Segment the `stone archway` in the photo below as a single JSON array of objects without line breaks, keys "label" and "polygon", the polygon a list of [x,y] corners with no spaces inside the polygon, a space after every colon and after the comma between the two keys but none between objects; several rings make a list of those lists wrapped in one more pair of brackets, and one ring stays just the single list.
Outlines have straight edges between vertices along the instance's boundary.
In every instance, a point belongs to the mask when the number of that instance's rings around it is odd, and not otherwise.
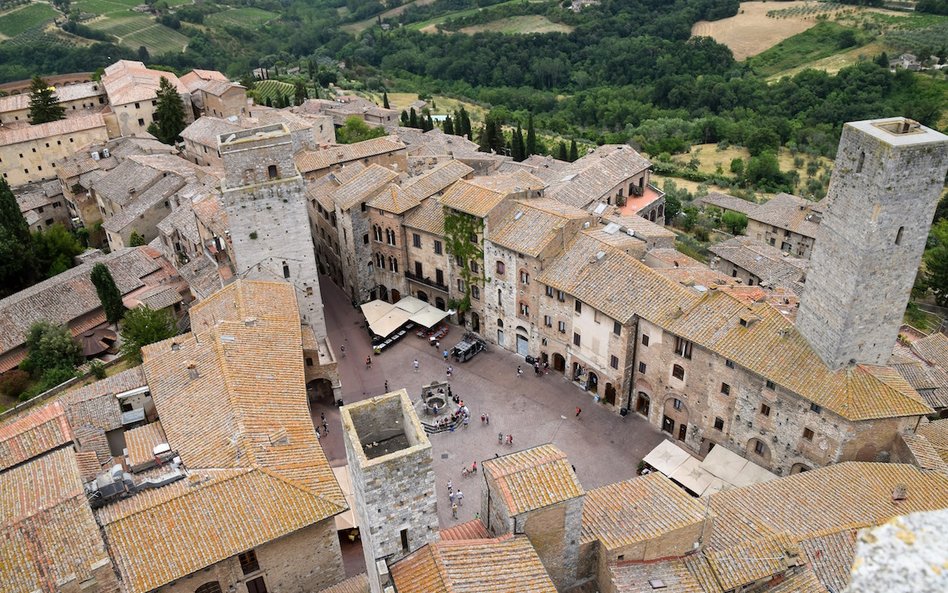
[{"label": "stone archway", "polygon": [[480,332],[480,320],[479,316],[476,312],[472,312],[471,319],[471,330],[474,332]]},{"label": "stone archway", "polygon": [[558,353],[554,353],[552,357],[552,365],[554,370],[561,373],[565,372],[566,368],[566,359],[562,355]]},{"label": "stone archway", "polygon": [[650,408],[650,398],[647,393],[640,391],[637,393],[634,410],[648,419],[649,416]]},{"label": "stone archway", "polygon": [[587,380],[587,388],[591,393],[598,394],[598,388],[599,380],[598,375],[591,370],[587,372],[588,377]]},{"label": "stone archway", "polygon": [[393,303],[397,303],[401,298],[400,291],[397,291],[399,290],[393,288],[391,291],[391,302]]},{"label": "stone archway", "polygon": [[388,300],[389,296],[387,287],[383,285],[379,285],[378,289],[379,291],[379,299],[386,301]]},{"label": "stone archway", "polygon": [[331,401],[333,398],[333,388],[332,383],[329,379],[323,378],[317,378],[307,382],[306,386],[308,399],[311,403],[319,400],[323,400],[327,399]]},{"label": "stone archway", "polygon": [[416,294],[416,297],[423,302],[428,303],[429,298],[427,294],[423,291],[419,290]]},{"label": "stone archway", "polygon": [[687,430],[689,415],[687,407],[684,402],[680,397],[670,396],[665,401],[662,408],[663,415],[662,420],[662,430],[672,435],[680,441],[684,441],[687,435]]},{"label": "stone archway", "polygon": [[810,471],[812,468],[806,464],[800,463],[795,463],[791,468],[790,473],[791,475],[808,471]]},{"label": "stone archway", "polygon": [[446,305],[445,300],[441,297],[436,297],[435,300],[435,307],[441,310],[446,310]]},{"label": "stone archway", "polygon": [[746,450],[748,459],[757,462],[765,467],[769,467],[771,459],[771,452],[770,448],[762,439],[753,438],[748,441]]},{"label": "stone archway", "polygon": [[616,392],[615,388],[612,383],[606,383],[604,393],[604,400],[606,404],[615,406],[616,396]]}]

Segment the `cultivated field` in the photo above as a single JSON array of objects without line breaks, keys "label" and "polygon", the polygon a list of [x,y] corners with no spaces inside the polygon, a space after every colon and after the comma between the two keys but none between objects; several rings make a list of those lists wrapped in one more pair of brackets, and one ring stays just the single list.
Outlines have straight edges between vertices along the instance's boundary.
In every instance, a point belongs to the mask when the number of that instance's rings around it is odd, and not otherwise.
[{"label": "cultivated field", "polygon": [[[354,34],[359,33],[377,23],[379,18],[383,20],[397,16],[412,6],[422,6],[433,3],[435,0],[416,0],[407,2],[397,7],[385,11],[376,16],[360,21],[342,26],[342,29]],[[344,16],[349,13],[347,7],[339,7],[340,16]]]},{"label": "cultivated field", "polygon": [[[698,158],[699,162],[698,170],[707,173],[715,173],[719,165],[725,174],[730,175],[730,164],[732,160],[738,158],[743,159],[745,166],[751,156],[745,147],[733,146],[721,149],[715,144],[700,144],[692,147],[690,153],[674,156],[673,159],[680,164],[687,164],[692,157]],[[794,156],[788,149],[781,149],[778,155],[778,160],[782,171],[786,172],[794,169]],[[804,161],[804,166],[798,170],[802,183],[810,178],[806,171],[805,163],[815,158],[806,155],[798,154]],[[831,169],[833,164],[832,160],[822,157],[816,158],[822,168]]]},{"label": "cultivated field", "polygon": [[278,14],[257,8],[249,7],[226,10],[222,12],[210,14],[205,19],[206,24],[212,26],[234,26],[246,28],[256,28],[280,16]]},{"label": "cultivated field", "polygon": [[14,8],[0,14],[0,34],[5,38],[10,38],[55,19],[60,13],[47,4],[33,3]]},{"label": "cultivated field", "polygon": [[692,36],[708,36],[729,47],[738,61],[760,53],[783,40],[808,29],[817,23],[815,16],[804,14],[775,19],[767,16],[767,13],[779,9],[784,10],[816,7],[821,3],[804,1],[782,2],[777,3],[756,1],[740,3],[740,12],[736,16],[712,22],[700,21],[692,27]]},{"label": "cultivated field", "polygon": [[497,32],[509,34],[548,33],[560,32],[567,33],[572,32],[573,27],[564,24],[551,22],[547,17],[540,15],[527,15],[505,18],[479,25],[463,28],[459,32],[467,34],[472,34],[482,32]]},{"label": "cultivated field", "polygon": [[[468,112],[472,121],[482,121],[486,111],[482,106],[442,96],[435,96],[428,103],[434,102],[435,106],[431,111],[432,115],[445,114],[453,115],[463,105]],[[418,100],[418,95],[413,93],[402,93],[392,92],[388,94],[391,109],[402,111],[408,109],[410,104]],[[382,106],[382,95],[378,93],[359,92],[359,95]]]},{"label": "cultivated field", "polygon": [[839,70],[857,63],[861,60],[871,59],[883,52],[888,50],[885,45],[878,43],[871,43],[864,46],[855,48],[793,68],[782,71],[767,78],[772,81],[789,76],[793,76],[806,69],[811,69],[824,71],[830,74],[836,74]]},{"label": "cultivated field", "polygon": [[146,47],[149,53],[154,56],[165,53],[182,51],[189,41],[186,36],[163,25],[157,24],[151,17],[143,15],[101,18],[88,24],[92,28],[115,36],[120,44],[135,49],[141,46]]},{"label": "cultivated field", "polygon": [[281,95],[287,97],[292,101],[295,95],[295,89],[294,85],[275,80],[264,80],[257,82],[253,90],[256,100],[258,104],[265,104],[266,99],[270,99],[272,104],[276,104],[277,100]]}]

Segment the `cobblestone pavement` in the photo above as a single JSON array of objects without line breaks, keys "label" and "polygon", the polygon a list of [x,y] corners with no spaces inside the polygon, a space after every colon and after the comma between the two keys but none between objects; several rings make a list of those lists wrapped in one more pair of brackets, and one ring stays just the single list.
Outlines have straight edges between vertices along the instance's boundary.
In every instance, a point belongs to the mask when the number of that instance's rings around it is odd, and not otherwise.
[{"label": "cobblestone pavement", "polygon": [[[453,363],[452,388],[472,411],[470,428],[431,436],[437,484],[439,521],[443,528],[474,518],[480,507],[483,479],[479,470],[476,476],[462,478],[461,469],[484,459],[551,442],[567,453],[584,488],[593,488],[633,477],[639,460],[664,438],[660,432],[634,413],[623,419],[558,373],[537,377],[520,356],[493,346],[466,363]],[[445,378],[446,364],[437,350],[411,333],[380,355],[372,357],[371,369],[364,365],[372,351],[361,313],[332,282],[321,276],[321,287],[330,338],[338,355],[340,345],[345,345],[346,356],[340,360],[344,403],[352,403],[383,393],[386,379],[390,390],[405,388],[414,402],[420,397],[422,385]],[[326,400],[313,404],[314,423],[321,424],[320,413],[325,413],[330,433],[320,441],[332,466],[346,465],[338,409]],[[446,487],[448,479],[465,494],[458,519],[452,519]],[[450,347],[459,340],[464,330],[453,324],[441,347]],[[498,432],[514,435],[513,447],[498,445]],[[479,415],[489,413],[490,426],[483,426]],[[517,378],[517,365],[523,365],[524,375]],[[417,373],[411,368],[416,357],[420,367]],[[575,417],[576,406],[583,408],[580,418]]]}]

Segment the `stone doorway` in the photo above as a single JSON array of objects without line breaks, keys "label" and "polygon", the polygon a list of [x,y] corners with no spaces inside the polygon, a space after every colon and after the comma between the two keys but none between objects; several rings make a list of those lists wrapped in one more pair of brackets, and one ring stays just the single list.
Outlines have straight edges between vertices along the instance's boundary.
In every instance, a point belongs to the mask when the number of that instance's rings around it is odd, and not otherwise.
[{"label": "stone doorway", "polygon": [[616,395],[616,391],[614,386],[610,383],[606,383],[605,387],[604,396],[604,400],[606,404],[615,406]]},{"label": "stone doorway", "polygon": [[562,373],[566,371],[566,360],[562,355],[558,353],[554,353],[552,359],[552,365],[555,371]]}]

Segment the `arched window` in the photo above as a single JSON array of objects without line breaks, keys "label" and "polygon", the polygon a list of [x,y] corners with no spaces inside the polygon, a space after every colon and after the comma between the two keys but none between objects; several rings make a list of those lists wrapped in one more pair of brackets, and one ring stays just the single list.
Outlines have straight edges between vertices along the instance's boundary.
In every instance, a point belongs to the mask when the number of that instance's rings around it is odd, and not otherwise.
[{"label": "arched window", "polygon": [[502,328],[504,327],[504,323],[502,319],[498,318],[497,322],[497,326],[498,328]]},{"label": "arched window", "polygon": [[381,242],[382,242],[382,230],[380,226],[374,224],[373,229],[373,233],[376,241]]},{"label": "arched window", "polygon": [[900,245],[902,240],[903,235],[904,227],[899,227],[895,241],[895,245]]},{"label": "arched window", "polygon": [[220,585],[218,581],[212,581],[203,584],[198,587],[195,591],[195,593],[222,593]]},{"label": "arched window", "polygon": [[284,279],[285,278],[287,279],[290,278],[290,270],[288,264],[284,261],[282,265]]},{"label": "arched window", "polygon": [[672,374],[675,378],[683,381],[685,373],[683,367],[675,363],[673,366]]},{"label": "arched window", "polygon": [[277,177],[277,166],[275,165],[269,165],[267,170],[268,172],[268,176],[271,180]]},{"label": "arched window", "polygon": [[505,272],[505,265],[503,261],[497,260],[496,263],[496,270],[497,274],[504,274]]}]

